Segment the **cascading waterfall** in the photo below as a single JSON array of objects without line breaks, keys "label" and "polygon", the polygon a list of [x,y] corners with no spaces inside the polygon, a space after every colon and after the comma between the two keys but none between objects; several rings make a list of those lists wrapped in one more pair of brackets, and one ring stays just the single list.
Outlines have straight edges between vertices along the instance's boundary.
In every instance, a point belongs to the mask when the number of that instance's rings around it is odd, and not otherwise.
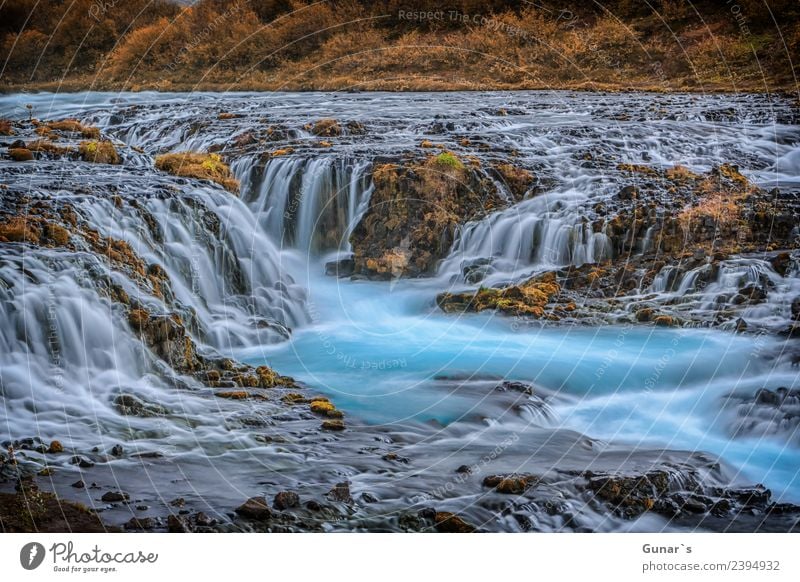
[{"label": "cascading waterfall", "polygon": [[[487,110],[477,110],[474,95],[395,96],[302,94],[222,97],[131,96],[117,108],[109,95],[88,115],[114,138],[145,148],[147,155],[126,147],[120,167],[72,160],[2,161],[10,190],[3,213],[24,213],[38,203],[69,204],[80,217],[69,245],[0,242],[0,388],[4,409],[3,437],[56,439],[97,461],[90,480],[108,468],[107,488],[123,473],[130,493],[154,506],[180,494],[227,514],[247,497],[302,487],[303,499],[319,498],[346,474],[356,497],[367,490],[377,495],[381,515],[408,510],[411,497],[439,488],[463,463],[469,466],[513,434],[515,439],[486,471],[554,474],[552,470],[597,468],[625,473],[673,460],[678,481],[686,467],[714,472],[719,487],[762,482],[787,500],[798,500],[797,453],[779,435],[751,440],[732,436],[721,407],[734,390],[751,399],[758,389],[798,388],[782,336],[765,334],[754,351],[752,335],[641,325],[594,328],[553,324],[490,313],[445,314],[431,300],[448,287],[441,282],[500,285],[541,270],[619,260],[625,247],[635,254],[651,252],[657,227],[619,239],[619,231],[603,225],[597,205],[620,192],[617,160],[687,165],[706,172],[718,158],[752,160],[763,181],[771,180],[770,156],[779,156],[780,181],[796,184],[794,130],[767,154],[755,143],[766,138],[756,126],[717,125],[704,119],[701,104],[681,98],[667,107],[697,124],[650,122],[652,97],[575,95],[576,102],[546,95],[519,98],[520,115],[495,116],[509,97],[485,96]],[[489,143],[483,168],[512,148],[516,162],[548,180],[545,192],[462,226],[436,278],[383,282],[323,277],[329,255],[351,253],[350,234],[369,208],[372,164],[397,159],[432,135],[456,150],[462,139],[479,135]],[[653,313],[694,312],[705,322],[735,305],[746,321],[786,326],[800,292],[797,258],[786,273],[762,256],[664,266],[653,282],[618,298],[604,321],[632,321],[642,305],[653,303]],[[251,387],[213,384],[172,369],[151,350],[129,317],[137,304],[154,316],[178,314],[202,355],[221,354],[255,366],[265,364],[298,380],[298,389],[326,394],[344,413],[347,431],[320,433],[321,419],[303,406],[283,405],[284,388],[264,390],[263,398],[220,398],[220,391],[248,392]],[[221,152],[241,182],[241,198],[206,182],[172,177],[154,170],[151,153],[184,150]],[[78,238],[85,227],[126,242],[145,267],[164,271],[162,294]],[[497,511],[475,499],[497,499],[474,478],[435,505],[477,523],[491,523]],[[611,512],[587,502],[584,493],[548,483],[532,491],[557,491],[584,527],[623,527]],[[316,114],[363,122],[369,128],[356,138],[345,132],[324,149],[307,130],[309,101]],[[124,415],[113,402],[126,393],[166,410],[155,417]],[[51,459],[63,495],[77,495],[71,452]],[[529,510],[543,528],[563,527],[563,515]],[[615,116],[637,106],[646,122],[619,123]],[[749,285],[770,290],[765,301],[749,300],[741,294]],[[532,385],[533,394],[497,388],[506,379]],[[596,114],[578,112],[580,99],[595,102]],[[468,279],[465,271],[475,265],[485,270],[480,279]],[[257,135],[247,147],[235,139],[247,131]],[[133,458],[131,451],[156,452],[164,457]],[[264,137],[265,124],[277,128],[278,139]],[[650,281],[650,268],[642,267],[636,281]],[[126,448],[123,457],[109,455],[116,443]],[[242,115],[232,120],[218,119],[222,110]],[[17,204],[16,192],[30,198],[31,206]],[[286,144],[296,149],[290,156],[275,153]],[[62,115],[84,115],[74,103]],[[710,149],[706,138],[713,129],[718,143]],[[125,523],[131,515],[116,515],[109,523]],[[501,527],[519,529],[510,515]],[[353,512],[369,511],[359,500]],[[132,301],[121,303],[118,288]]]},{"label": "cascading waterfall", "polygon": [[216,189],[199,188],[182,197],[151,197],[139,201],[136,207],[124,203],[119,209],[108,199],[83,200],[79,206],[91,223],[105,235],[126,241],[147,262],[161,265],[168,274],[177,302],[194,313],[199,324],[200,339],[219,349],[227,349],[249,345],[255,341],[275,341],[289,336],[285,329],[307,322],[303,304],[305,293],[304,288],[296,284],[289,273],[297,270],[299,258],[279,251],[270,238],[258,228],[255,217],[242,201]]},{"label": "cascading waterfall", "polygon": [[254,158],[246,157],[233,164],[233,171],[246,187],[243,198],[255,216],[261,229],[282,247],[289,247],[312,253],[334,250],[350,252],[349,236],[366,210],[373,187],[370,176],[371,161],[329,157],[303,158],[291,157],[270,159],[261,169]]},{"label": "cascading waterfall", "polygon": [[516,274],[538,268],[560,266],[580,266],[586,263],[599,262],[613,258],[613,251],[610,239],[604,232],[594,232],[590,223],[586,220],[581,207],[586,198],[575,191],[556,195],[551,193],[534,198],[493,214],[484,219],[468,223],[461,228],[449,255],[441,264],[439,273],[460,280],[464,275],[464,268],[477,262],[490,261],[488,283],[514,278]]}]

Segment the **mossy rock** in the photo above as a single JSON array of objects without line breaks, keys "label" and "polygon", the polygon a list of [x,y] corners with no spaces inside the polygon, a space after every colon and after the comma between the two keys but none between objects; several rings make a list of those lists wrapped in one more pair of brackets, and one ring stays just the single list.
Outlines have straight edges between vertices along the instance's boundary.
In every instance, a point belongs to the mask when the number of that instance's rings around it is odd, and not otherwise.
[{"label": "mossy rock", "polygon": [[82,160],[91,163],[112,164],[120,164],[121,162],[119,155],[114,145],[109,141],[93,141],[82,141],[79,146],[79,154]]},{"label": "mossy rock", "polygon": [[161,155],[156,158],[155,163],[156,168],[176,176],[208,180],[216,183],[232,193],[239,193],[239,182],[235,179],[229,167],[217,153],[200,153],[186,152],[184,153],[174,153]]}]

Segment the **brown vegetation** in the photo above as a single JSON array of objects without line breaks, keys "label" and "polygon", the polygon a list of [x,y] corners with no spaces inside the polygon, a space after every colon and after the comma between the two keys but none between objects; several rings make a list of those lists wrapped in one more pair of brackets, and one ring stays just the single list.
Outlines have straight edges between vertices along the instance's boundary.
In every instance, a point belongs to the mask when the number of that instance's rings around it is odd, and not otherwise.
[{"label": "brown vegetation", "polygon": [[226,189],[234,193],[238,193],[239,183],[233,177],[229,168],[217,154],[185,152],[187,153],[174,153],[161,155],[156,158],[155,163],[156,167],[161,170],[177,176],[209,180],[219,184]]},{"label": "brown vegetation", "polygon": [[[740,0],[735,13],[727,3],[702,0],[690,4],[676,0],[587,2],[543,0],[537,4],[505,0],[450,0],[445,4],[431,0],[389,0],[378,3],[359,0],[231,2],[204,0],[184,6],[164,0],[130,0],[107,9],[93,0],[42,3],[35,0],[6,0],[0,9],[0,60],[7,63],[2,75],[7,88],[44,87],[50,83],[69,88],[190,89],[344,89],[352,87],[399,90],[550,88],[632,88],[703,90],[724,90],[793,88],[796,75],[788,58],[800,52],[800,9],[795,0]],[[414,16],[414,11],[439,11],[437,17],[422,20]]]},{"label": "brown vegetation", "polygon": [[82,141],[79,146],[79,154],[84,161],[96,163],[109,164],[119,164],[121,161],[114,145],[109,141],[93,141]]}]

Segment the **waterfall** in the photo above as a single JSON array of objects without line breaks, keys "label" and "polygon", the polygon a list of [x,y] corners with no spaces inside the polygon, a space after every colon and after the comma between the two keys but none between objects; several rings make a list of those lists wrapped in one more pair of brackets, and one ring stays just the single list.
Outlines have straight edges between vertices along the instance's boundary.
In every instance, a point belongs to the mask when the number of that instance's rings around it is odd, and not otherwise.
[{"label": "waterfall", "polygon": [[470,222],[461,227],[449,254],[440,265],[439,273],[463,279],[465,266],[488,261],[490,265],[488,281],[504,280],[538,268],[548,268],[599,262],[612,259],[613,251],[610,238],[603,232],[594,232],[584,213],[581,203],[585,201],[585,197],[575,192],[569,192],[557,195],[543,195],[494,213],[483,219]]},{"label": "waterfall", "polygon": [[349,236],[367,209],[373,188],[370,173],[371,161],[328,157],[303,158],[299,157],[280,157],[271,159],[261,168],[255,158],[247,157],[234,164],[233,171],[245,186],[241,197],[256,217],[260,227],[278,245],[316,254],[332,250],[351,251]]}]

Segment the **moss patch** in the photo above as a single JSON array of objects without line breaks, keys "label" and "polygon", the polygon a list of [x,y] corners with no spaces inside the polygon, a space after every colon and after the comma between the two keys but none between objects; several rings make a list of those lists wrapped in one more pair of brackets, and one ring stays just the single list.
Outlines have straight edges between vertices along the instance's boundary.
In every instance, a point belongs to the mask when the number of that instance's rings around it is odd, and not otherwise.
[{"label": "moss patch", "polygon": [[234,179],[229,167],[218,154],[210,153],[188,153],[173,153],[161,155],[156,158],[155,164],[158,169],[177,176],[208,180],[215,182],[230,192],[239,193],[239,182]]}]

